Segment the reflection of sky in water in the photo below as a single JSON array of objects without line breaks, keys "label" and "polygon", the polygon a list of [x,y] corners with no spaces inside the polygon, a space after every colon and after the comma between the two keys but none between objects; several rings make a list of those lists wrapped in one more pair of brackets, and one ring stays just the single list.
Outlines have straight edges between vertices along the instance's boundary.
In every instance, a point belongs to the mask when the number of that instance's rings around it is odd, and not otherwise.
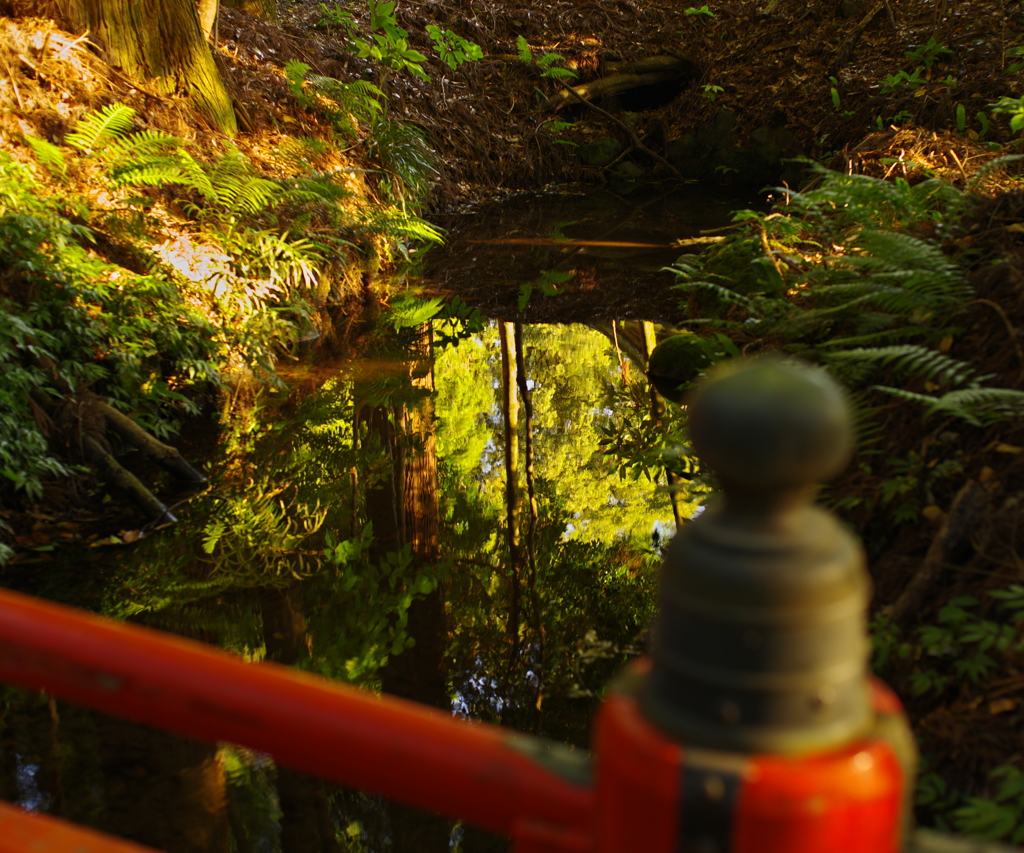
[{"label": "reflection of sky in water", "polygon": [[16,766],[16,780],[18,791],[17,805],[31,811],[49,811],[51,804],[51,797],[41,791],[37,779],[40,768],[38,764],[27,762],[23,756],[19,754],[15,756]]},{"label": "reflection of sky in water", "polygon": [[[486,704],[497,717],[505,708],[505,701],[499,694],[500,684],[487,672],[485,662],[478,657],[474,661],[472,669],[457,681],[464,685],[464,690],[470,690],[486,700]],[[475,719],[477,715],[471,715],[471,707],[463,691],[456,691],[451,703],[452,712],[453,716],[471,719]],[[535,677],[533,683],[537,683]]]}]

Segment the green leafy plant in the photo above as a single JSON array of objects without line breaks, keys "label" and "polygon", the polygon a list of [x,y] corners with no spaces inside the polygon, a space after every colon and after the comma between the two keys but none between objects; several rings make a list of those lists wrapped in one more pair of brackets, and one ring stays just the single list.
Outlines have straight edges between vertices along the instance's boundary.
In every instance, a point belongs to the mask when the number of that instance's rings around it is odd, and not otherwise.
[{"label": "green leafy plant", "polygon": [[990,771],[989,778],[993,789],[990,797],[967,796],[963,805],[951,811],[951,820],[957,830],[976,837],[995,840],[1004,840],[1016,845],[1024,842],[1024,769],[1011,765],[1002,765]]},{"label": "green leafy plant", "polygon": [[544,270],[536,280],[523,283],[520,287],[518,302],[518,307],[521,312],[528,304],[535,290],[548,297],[556,296],[563,292],[559,289],[559,285],[566,283],[575,277],[575,273],[556,270]]},{"label": "green leafy plant", "polygon": [[701,7],[689,7],[684,10],[684,14],[688,16],[697,16],[715,18],[715,14],[706,4]]},{"label": "green leafy plant", "polygon": [[1008,97],[1004,96],[997,101],[989,105],[989,108],[993,114],[1009,115],[1010,119],[1010,128],[1012,132],[1017,133],[1024,129],[1024,96],[1017,98]]},{"label": "green leafy plant", "polygon": [[979,135],[979,138],[983,138],[988,132],[990,125],[987,114],[983,111],[979,111],[975,116],[981,128]]},{"label": "green leafy plant", "polygon": [[927,43],[920,45],[905,52],[905,56],[910,59],[923,65],[926,69],[931,69],[940,59],[943,55],[952,55],[954,52],[943,43],[936,41],[934,37],[930,37]]},{"label": "green leafy plant", "polygon": [[[769,335],[791,351],[822,362],[853,388],[864,388],[873,373],[882,370],[924,386],[925,392],[882,383],[867,388],[924,405],[926,414],[942,412],[980,425],[1018,416],[1024,409],[1024,394],[1016,389],[989,386],[992,377],[976,376],[970,366],[938,349],[939,342],[956,334],[946,323],[972,297],[962,269],[948,258],[938,241],[905,233],[919,223],[958,216],[966,209],[968,194],[939,179],[913,185],[820,171],[820,186],[804,193],[790,193],[790,204],[781,213],[740,215],[756,231],[736,235],[696,256],[683,257],[674,267],[682,290],[704,294],[689,305],[691,324],[711,322],[725,328],[756,326],[760,335]],[[764,252],[765,246],[774,246],[788,261],[781,265]],[[803,250],[814,254],[814,263],[801,264],[796,258]],[[786,298],[787,287],[800,298]]]},{"label": "green leafy plant", "polygon": [[443,305],[436,319],[434,328],[435,344],[440,347],[451,345],[458,346],[461,341],[480,335],[486,326],[487,319],[478,308],[471,306],[459,297],[455,296]]},{"label": "green leafy plant", "polygon": [[[553,119],[543,123],[542,127],[547,131],[553,134],[557,134],[569,129],[575,127],[575,122]],[[578,143],[569,140],[561,139],[550,140],[555,144],[574,146],[578,146]]]},{"label": "green leafy plant", "polygon": [[428,25],[426,29],[427,35],[431,38],[440,59],[455,70],[465,63],[481,59],[483,55],[483,50],[479,45],[460,36],[450,31],[441,29],[435,25]]},{"label": "green leafy plant", "polygon": [[909,72],[901,70],[893,74],[887,74],[882,79],[882,83],[881,94],[889,94],[905,87],[910,87],[921,86],[927,83],[927,79],[923,76],[926,70],[922,65]]},{"label": "green leafy plant", "polygon": [[369,126],[379,119],[383,111],[384,95],[380,88],[366,81],[357,80],[346,83],[332,78],[319,75],[310,75],[311,67],[297,60],[289,60],[285,66],[285,76],[291,91],[302,106],[318,111],[330,120],[345,137],[353,140],[359,137],[360,125]]},{"label": "green leafy plant", "polygon": [[724,92],[724,87],[713,84],[704,84],[702,87],[702,97],[709,102],[715,102],[718,94]]},{"label": "green leafy plant", "polygon": [[370,18],[368,37],[353,37],[352,44],[358,56],[373,61],[381,70],[377,84],[383,83],[385,67],[398,71],[406,71],[423,80],[429,80],[429,76],[421,66],[427,57],[409,46],[408,32],[399,26],[395,14],[396,1],[392,0],[366,0]]},{"label": "green leafy plant", "polygon": [[828,79],[831,82],[830,93],[833,104],[836,110],[841,110],[841,98],[838,89],[839,82],[837,78],[831,75]]},{"label": "green leafy plant", "polygon": [[1007,68],[1007,72],[1013,74],[1019,73],[1022,70],[1024,70],[1024,46],[1016,46],[1006,51],[1011,55],[1017,57],[1017,61],[1011,63]]},{"label": "green leafy plant", "polygon": [[[395,14],[396,2],[392,0],[366,0],[369,17],[369,34],[361,33],[357,22],[350,10],[319,4],[321,13],[320,24],[342,30],[349,38],[351,46],[359,57],[371,60],[378,68],[378,85],[382,85],[386,77],[385,68],[400,72],[405,71],[422,80],[430,80],[429,75],[423,67],[427,57],[410,46],[408,31],[399,25]],[[452,32],[431,24],[424,30],[433,43],[435,51],[440,59],[454,70],[466,63],[482,58],[483,52],[479,45]]]},{"label": "green leafy plant", "polygon": [[575,79],[576,73],[567,68],[555,66],[557,62],[564,61],[564,56],[556,52],[545,52],[539,56],[535,55],[527,40],[522,36],[518,36],[516,43],[518,56],[523,63],[535,67],[540,70],[542,77],[565,81]]}]

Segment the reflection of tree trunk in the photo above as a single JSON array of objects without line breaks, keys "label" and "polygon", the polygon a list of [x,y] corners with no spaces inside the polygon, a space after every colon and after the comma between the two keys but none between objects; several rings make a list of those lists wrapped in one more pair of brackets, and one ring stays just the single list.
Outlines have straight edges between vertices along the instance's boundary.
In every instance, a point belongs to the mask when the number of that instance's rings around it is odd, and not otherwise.
[{"label": "reflection of tree trunk", "polygon": [[391,417],[391,410],[384,406],[363,406],[357,412],[357,430],[360,423],[365,423],[368,430],[362,445],[363,455],[379,457],[375,464],[379,461],[390,470],[389,475],[367,479],[366,498],[366,517],[372,526],[373,538],[369,554],[371,561],[378,562],[388,553],[400,551],[403,539],[399,524],[399,485],[395,473],[398,466],[395,430]]},{"label": "reflection of tree trunk", "polygon": [[98,714],[97,725],[103,775],[106,781],[104,827],[106,831],[169,853],[226,853],[230,849],[226,802],[226,777],[215,747],[129,722]]},{"label": "reflection of tree trunk", "polygon": [[[677,530],[681,524],[680,502],[681,498],[681,482],[679,477],[670,471],[666,470],[666,478],[672,509]],[[643,321],[642,325],[644,349],[645,367],[649,366],[650,356],[657,344],[657,338],[653,322]],[[660,425],[664,419],[665,411],[665,403],[661,396],[652,385],[650,389],[651,409],[651,420],[656,425]]]},{"label": "reflection of tree trunk", "polygon": [[516,322],[514,326],[515,351],[518,389],[522,398],[524,418],[524,470],[527,488],[528,523],[526,545],[527,585],[530,617],[529,622],[534,635],[533,641],[536,645],[536,657],[531,663],[536,675],[535,709],[541,711],[542,689],[544,670],[544,631],[539,593],[537,586],[536,538],[538,519],[538,507],[534,478],[533,414],[532,395],[528,382],[523,341],[523,324]]},{"label": "reflection of tree trunk", "polygon": [[[282,815],[281,822],[281,853],[336,853],[340,850],[329,811],[326,787],[323,781],[278,765],[277,770],[277,788]],[[267,659],[286,665],[294,665],[300,658],[306,642],[306,625],[300,584],[295,584],[286,590],[267,589],[262,592],[261,603]]]},{"label": "reflection of tree trunk", "polygon": [[[435,567],[440,555],[438,484],[434,407],[433,402],[432,328],[428,324],[419,328],[412,346],[410,378],[411,387],[428,392],[413,407],[395,407],[391,443],[399,464],[393,465],[392,516],[396,519],[395,540],[409,545],[412,559],[411,571],[417,574]],[[447,636],[446,618],[442,590],[438,588],[410,604],[406,633],[414,644],[390,659],[381,672],[382,689],[387,693],[444,709],[450,709],[444,653]],[[443,853],[449,849],[451,824],[448,819],[392,804],[390,811],[392,849],[397,853]],[[378,507],[376,513],[383,518],[384,507]]]},{"label": "reflection of tree trunk", "polygon": [[518,659],[520,639],[520,571],[522,559],[519,523],[520,496],[518,486],[519,464],[519,403],[517,391],[516,344],[513,323],[500,323],[499,328],[502,362],[502,376],[506,489],[507,540],[509,551],[508,579],[509,583],[509,608],[506,632],[511,644],[505,687],[510,681]]}]

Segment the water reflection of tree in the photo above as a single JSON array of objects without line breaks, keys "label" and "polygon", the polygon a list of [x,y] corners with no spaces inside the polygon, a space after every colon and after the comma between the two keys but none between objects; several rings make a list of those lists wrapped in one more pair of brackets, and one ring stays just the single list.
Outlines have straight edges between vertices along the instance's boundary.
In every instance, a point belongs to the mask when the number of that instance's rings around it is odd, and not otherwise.
[{"label": "water reflection of tree", "polygon": [[[264,658],[586,746],[590,717],[607,680],[637,651],[652,610],[656,558],[649,539],[653,521],[671,519],[670,509],[649,483],[620,481],[611,462],[598,452],[599,426],[610,419],[622,373],[604,337],[578,329],[510,329],[506,350],[510,384],[524,404],[518,429],[522,460],[509,465],[500,398],[502,360],[496,327],[440,354],[437,392],[428,329],[409,329],[305,398],[267,409],[227,442],[211,494],[192,500],[180,527],[138,547],[102,577],[105,611],[205,639],[253,659]],[[247,750],[224,746],[193,755],[190,802],[222,802],[223,808],[205,812],[214,846],[227,836],[237,853],[353,850],[427,853],[448,848],[451,824],[383,806],[380,801],[292,773]],[[93,824],[114,801],[108,780],[91,788],[68,781],[83,776],[65,755],[47,778],[62,776],[67,813],[78,820],[93,789]],[[125,767],[103,757],[94,732],[87,772],[115,781]],[[501,848],[499,843],[466,828],[460,837],[463,853]],[[508,473],[526,488],[522,513],[510,515],[505,490]],[[509,529],[519,534],[519,556],[510,548]],[[34,708],[48,734],[48,710]]]},{"label": "water reflection of tree", "polygon": [[[586,744],[589,716],[605,680],[633,653],[651,608],[654,561],[646,536],[668,507],[655,508],[649,484],[619,482],[612,465],[598,454],[599,425],[608,419],[608,387],[619,369],[602,336],[580,329],[546,328],[508,329],[500,346],[493,331],[444,355],[439,410],[443,427],[439,437],[444,503],[453,534],[445,540],[456,568],[452,578],[452,619],[449,657],[460,666],[452,675],[457,703],[471,714]],[[532,467],[537,486],[537,518],[515,521],[508,480],[519,480]],[[518,388],[525,412],[518,433],[535,445],[521,466],[507,433],[509,387]],[[522,539],[508,536],[509,519],[534,533]],[[518,595],[526,618],[512,620]],[[510,659],[517,662],[516,677],[508,677]],[[524,553],[516,565],[516,543]],[[504,538],[493,534],[504,527]]]}]

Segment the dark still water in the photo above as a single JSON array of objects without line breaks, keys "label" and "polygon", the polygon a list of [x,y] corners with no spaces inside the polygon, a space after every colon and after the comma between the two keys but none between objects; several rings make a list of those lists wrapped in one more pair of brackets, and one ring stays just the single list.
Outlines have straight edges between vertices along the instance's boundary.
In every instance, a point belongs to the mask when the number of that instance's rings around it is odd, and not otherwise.
[{"label": "dark still water", "polygon": [[[294,392],[268,395],[219,442],[209,489],[178,508],[179,524],[130,546],[94,548],[76,558],[8,569],[3,584],[217,645],[252,661],[269,660],[587,748],[590,719],[606,682],[641,649],[652,612],[660,550],[677,521],[695,512],[702,495],[678,490],[670,502],[656,434],[681,412],[655,403],[643,373],[643,343],[655,330],[637,320],[612,324],[603,306],[590,326],[577,323],[525,325],[486,320],[467,327],[413,322],[379,338],[366,356],[312,382],[300,370],[287,377]],[[502,840],[277,767],[268,756],[228,744],[200,744],[17,689],[0,687],[0,797],[174,853],[265,853],[486,851],[507,849]],[[449,241],[454,250],[474,246],[479,281],[510,265],[489,251],[523,253],[502,285],[518,303],[524,281],[536,283],[530,302],[562,304],[536,284],[563,246],[475,242],[522,235],[530,241],[551,224],[529,207],[514,229],[511,211],[487,230],[471,217]],[[598,243],[667,243],[673,230],[662,197],[632,215],[557,212],[560,233],[584,226]],[[637,261],[610,257],[616,276],[635,275]],[[577,271],[583,267],[582,251],[559,269]],[[654,211],[664,230],[654,233],[643,211]],[[568,292],[570,279],[547,279]],[[527,254],[538,266],[523,272]],[[601,290],[588,296],[599,307]]]}]

